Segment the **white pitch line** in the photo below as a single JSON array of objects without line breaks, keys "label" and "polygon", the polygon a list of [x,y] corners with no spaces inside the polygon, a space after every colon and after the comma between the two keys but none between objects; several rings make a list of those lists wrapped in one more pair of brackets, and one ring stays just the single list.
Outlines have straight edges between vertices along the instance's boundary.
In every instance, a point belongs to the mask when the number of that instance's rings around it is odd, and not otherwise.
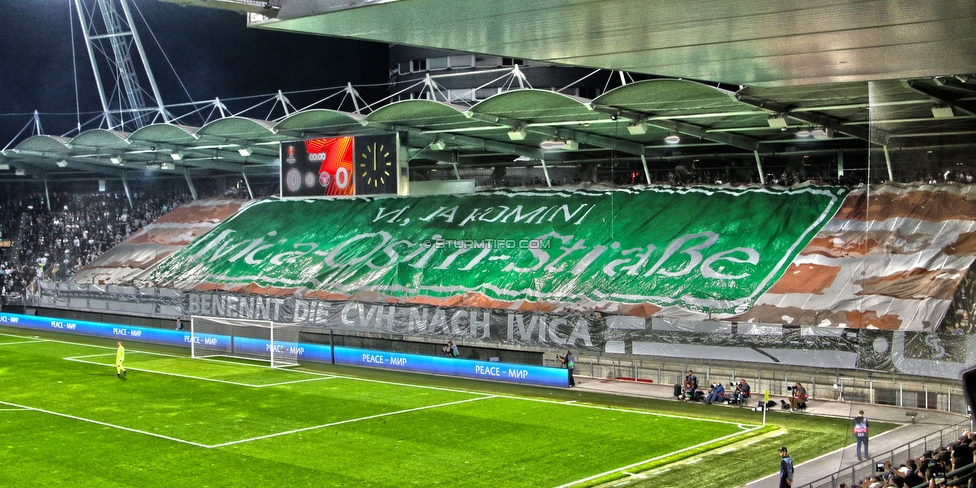
[{"label": "white pitch line", "polygon": [[[854,446],[854,444],[848,444],[831,452],[825,453],[815,458],[803,462],[795,467],[800,467],[805,464],[814,462],[826,457],[834,455]],[[742,486],[754,486],[767,479],[769,479],[779,475],[779,473],[773,473],[762,478],[750,482]],[[907,428],[908,424],[904,424],[894,429],[888,430],[871,438],[876,438],[903,428]],[[771,435],[767,437],[779,437]]]},{"label": "white pitch line", "polygon": [[[707,419],[646,411],[593,405],[577,403],[569,403],[562,401],[511,395],[494,395],[498,397],[524,401],[531,401],[572,406],[582,408],[595,408],[607,411],[614,411],[659,416],[661,417],[728,424],[735,424],[742,428],[744,424],[716,419]],[[407,387],[439,391],[454,392],[480,395],[484,392],[455,388],[449,388],[390,381],[358,377],[339,374],[332,374],[328,377]],[[114,350],[115,346],[103,346],[52,339],[42,339],[40,341],[60,343]],[[303,370],[285,370],[288,371],[312,374],[324,374]],[[218,362],[221,360],[208,358],[196,358]],[[265,367],[257,365],[251,365],[257,367]],[[744,431],[751,431],[756,427]],[[150,353],[154,354],[165,355],[160,353]],[[187,357],[185,356],[171,356],[175,357]]]},{"label": "white pitch line", "polygon": [[45,342],[41,340],[26,340],[26,341],[4,342],[0,342],[0,346],[12,345],[27,344],[31,344]]},{"label": "white pitch line", "polygon": [[[321,381],[335,378],[327,376],[291,381],[263,384],[254,384],[211,378],[174,373],[135,367],[126,367],[127,370],[139,371],[154,374],[206,381],[214,382],[252,388],[262,388],[276,386],[283,386],[312,381]],[[107,356],[103,355],[84,356],[64,358],[64,360],[98,366],[115,367],[115,364],[107,364],[93,361],[89,361],[79,358],[86,357]]]},{"label": "white pitch line", "polygon": [[719,438],[714,439],[678,450],[663,454],[659,456],[638,462],[584,478],[556,487],[557,488],[564,488],[587,482],[601,477],[616,473],[625,471],[638,466],[691,450],[727,439],[742,435],[757,429],[761,429],[761,426],[757,426],[752,429],[727,435]]},{"label": "white pitch line", "polygon": [[159,438],[204,448],[210,448],[207,445],[172,437],[122,426],[62,413],[42,409],[38,408],[20,405],[8,402],[0,401],[0,404],[16,407],[22,409],[29,410],[62,417],[108,427]]},{"label": "white pitch line", "polygon": [[[24,338],[29,336],[27,336],[18,334],[0,333],[0,336],[15,337],[20,338]],[[38,336],[32,336],[36,338]]]},{"label": "white pitch line", "polygon": [[330,427],[350,423],[368,420],[407,413],[424,410],[449,406],[477,401],[488,399],[497,398],[496,396],[491,395],[482,397],[420,407],[390,412],[352,419],[345,420],[287,431],[251,438],[238,440],[210,446],[215,448],[259,440],[302,432]]},{"label": "white pitch line", "polygon": [[[607,407],[578,403],[568,403],[564,401],[509,395],[494,395],[498,397],[524,401],[531,401],[572,406],[583,408],[596,408],[608,411],[616,411],[628,413],[634,413],[681,419],[729,424],[738,424],[734,422],[715,419],[706,419],[630,409]],[[485,392],[473,390],[440,387],[358,377],[340,374],[328,374],[328,378],[337,378],[381,384],[391,385],[422,389],[480,395]],[[50,342],[105,349],[115,350],[116,346],[103,346],[55,339],[39,338],[43,342]],[[325,374],[304,370],[293,370],[285,369],[296,373]],[[188,357],[160,353],[146,352],[144,353],[173,357]],[[210,361],[228,363],[215,358],[194,358]],[[234,364],[243,364],[256,367],[267,367],[258,365],[251,365],[244,363],[230,363]],[[197,378],[190,376],[185,376],[189,378]]]}]

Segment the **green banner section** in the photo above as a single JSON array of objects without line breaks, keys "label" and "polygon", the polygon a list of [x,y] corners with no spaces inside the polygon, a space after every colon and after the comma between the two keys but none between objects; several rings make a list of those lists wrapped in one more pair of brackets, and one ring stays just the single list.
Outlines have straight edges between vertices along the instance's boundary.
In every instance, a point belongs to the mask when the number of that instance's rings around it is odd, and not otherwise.
[{"label": "green banner section", "polygon": [[672,188],[494,191],[461,196],[447,196],[294,200],[269,199],[251,205],[161,263],[148,279],[186,289],[204,283],[228,286],[251,284],[344,294],[371,292],[401,299],[418,295],[441,298],[477,292],[496,300],[647,303],[721,313],[741,312],[779,277],[799,251],[836,212],[847,192],[846,188],[809,186],[790,189],[748,188]]}]

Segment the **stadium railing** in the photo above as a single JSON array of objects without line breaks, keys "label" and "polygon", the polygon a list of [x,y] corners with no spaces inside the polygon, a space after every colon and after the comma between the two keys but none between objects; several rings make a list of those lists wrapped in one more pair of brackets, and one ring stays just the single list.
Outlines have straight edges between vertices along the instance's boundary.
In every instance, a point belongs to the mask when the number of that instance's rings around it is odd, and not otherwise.
[{"label": "stadium railing", "polygon": [[[947,483],[944,485],[935,485],[938,486],[967,486],[970,480],[976,472],[976,463],[971,463],[958,469],[946,473],[946,477]],[[930,486],[929,482],[926,482],[911,488],[927,488]]]},{"label": "stadium railing", "polygon": [[[877,463],[889,460],[896,465],[895,460],[903,460],[920,457],[925,451],[937,449],[960,437],[962,428],[970,427],[970,419],[965,419],[954,425],[943,429],[900,447],[874,455],[849,467],[803,485],[794,485],[794,488],[833,488],[844,482],[849,486],[859,486],[859,481],[876,474],[875,467]],[[929,486],[925,484],[919,486]]]},{"label": "stadium railing", "polygon": [[753,363],[717,360],[657,357],[636,357],[601,355],[590,357],[582,353],[576,364],[576,374],[585,377],[634,380],[663,385],[679,384],[689,369],[695,370],[701,385],[707,385],[714,380],[725,384],[745,377],[754,392],[769,391],[771,398],[788,398],[791,394],[786,388],[799,381],[804,384],[812,400],[841,400],[858,403],[883,405],[966,414],[968,405],[957,378],[945,379],[908,375],[874,374],[862,371],[777,364]]}]

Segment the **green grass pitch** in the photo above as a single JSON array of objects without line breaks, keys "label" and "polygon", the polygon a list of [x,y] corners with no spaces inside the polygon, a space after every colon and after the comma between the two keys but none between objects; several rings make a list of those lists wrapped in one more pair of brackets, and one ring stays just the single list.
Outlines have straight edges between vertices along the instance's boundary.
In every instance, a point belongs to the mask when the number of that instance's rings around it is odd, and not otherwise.
[{"label": "green grass pitch", "polygon": [[588,486],[644,468],[689,457],[772,430],[739,420],[700,419],[694,414],[663,414],[633,406],[569,399],[562,390],[523,387],[512,393],[495,385],[415,375],[349,375],[357,370],[331,371],[327,367],[280,370],[249,363],[188,358],[183,351],[128,342],[125,379],[116,379],[114,343],[71,336],[37,336],[29,331],[0,328],[0,486],[450,486]]}]

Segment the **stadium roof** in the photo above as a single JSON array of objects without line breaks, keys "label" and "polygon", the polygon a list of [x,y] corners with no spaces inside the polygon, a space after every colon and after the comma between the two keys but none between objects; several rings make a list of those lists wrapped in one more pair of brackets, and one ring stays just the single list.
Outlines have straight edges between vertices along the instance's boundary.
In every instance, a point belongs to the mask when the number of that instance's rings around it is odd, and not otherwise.
[{"label": "stadium roof", "polygon": [[[572,65],[753,86],[802,85],[931,77],[976,72],[976,8],[970,0],[920,0],[906,3],[877,0],[826,0],[815,2],[800,0],[743,0],[739,1],[589,0],[493,0],[278,0],[265,3],[264,18],[252,15],[252,24],[263,28],[480,53]],[[180,3],[229,6],[258,3],[238,0],[168,0]]]},{"label": "stadium roof", "polygon": [[[197,128],[157,123],[129,133],[93,129],[70,139],[38,135],[0,153],[0,179],[17,172],[48,179],[72,178],[82,172],[117,176],[132,169],[272,174],[278,169],[278,142],[307,138],[397,131],[405,135],[411,169],[430,168],[440,162],[489,167],[542,160],[551,165],[615,161],[639,163],[658,169],[706,158],[752,160],[769,155],[854,153],[864,159],[869,149],[887,148],[888,152],[971,151],[976,137],[976,10],[971,1],[924,0],[905,5],[886,2],[700,2],[680,5],[631,0],[617,2],[540,0],[536,2],[450,0],[372,1],[367,0],[317,1],[174,0],[178,3],[231,8],[249,12],[254,26],[426,46],[685,78],[664,78],[628,84],[589,100],[533,89],[502,93],[468,107],[426,100],[408,100],[387,105],[366,115],[322,109],[305,110],[271,121],[229,116]],[[678,144],[664,142],[668,135],[680,136]],[[917,157],[893,164],[920,164]]]}]

